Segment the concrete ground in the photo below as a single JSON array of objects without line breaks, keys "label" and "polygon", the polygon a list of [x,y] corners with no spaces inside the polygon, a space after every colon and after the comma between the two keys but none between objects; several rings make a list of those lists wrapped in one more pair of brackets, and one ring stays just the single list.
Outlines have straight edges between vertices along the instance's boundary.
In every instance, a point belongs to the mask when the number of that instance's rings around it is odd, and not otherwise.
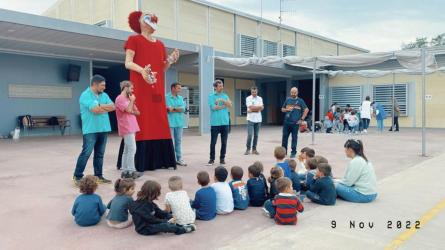
[{"label": "concrete ground", "polygon": [[[109,229],[103,219],[99,225],[87,228],[78,227],[73,221],[70,211],[78,191],[70,181],[82,141],[80,136],[33,138],[23,138],[18,141],[0,140],[0,195],[1,199],[0,214],[0,249],[179,249],[215,249],[219,248],[232,249],[380,249],[390,246],[398,246],[402,249],[445,249],[445,244],[441,240],[445,227],[445,209],[443,209],[445,184],[442,180],[445,157],[443,142],[445,130],[428,130],[427,157],[421,157],[420,129],[403,129],[398,133],[378,133],[371,131],[368,135],[354,135],[364,141],[366,154],[375,167],[378,180],[379,196],[375,202],[368,204],[356,204],[339,201],[332,208],[305,202],[305,211],[299,215],[298,226],[278,226],[270,219],[263,216],[260,208],[251,208],[225,216],[218,216],[215,220],[207,222],[197,221],[197,232],[179,236],[172,235],[140,236],[135,232],[133,227],[122,230]],[[209,152],[209,136],[197,136],[195,132],[187,131],[183,141],[184,160],[190,165],[176,170],[160,170],[149,172],[136,181],[137,189],[148,179],[156,180],[162,184],[162,195],[158,203],[163,206],[163,198],[168,191],[167,180],[172,175],[182,176],[185,189],[192,199],[199,186],[196,182],[196,173],[201,170],[213,171],[214,167],[205,166]],[[263,161],[266,177],[274,163],[273,148],[281,143],[281,127],[262,127],[258,148],[260,156],[244,156],[246,132],[244,128],[235,128],[229,136],[228,149],[226,160],[228,166],[238,165],[244,168],[246,180],[247,167],[256,160]],[[342,177],[349,160],[345,157],[343,146],[346,139],[353,136],[338,134],[316,134],[316,145],[310,145],[311,134],[301,134],[298,148],[312,146],[318,154],[325,156],[333,166],[334,176]],[[104,176],[113,180],[121,176],[115,166],[120,138],[112,134],[108,141],[104,165]],[[99,185],[97,192],[106,204],[114,195],[113,185]],[[397,227],[397,221],[402,221],[402,227],[406,228],[408,220],[412,227],[421,217],[423,224],[413,234]],[[86,168],[86,174],[93,173],[91,160]],[[392,221],[392,229],[388,229],[388,221]],[[356,228],[351,228],[350,224],[355,221]],[[337,227],[331,228],[334,220]],[[367,225],[362,230],[359,225]]]}]

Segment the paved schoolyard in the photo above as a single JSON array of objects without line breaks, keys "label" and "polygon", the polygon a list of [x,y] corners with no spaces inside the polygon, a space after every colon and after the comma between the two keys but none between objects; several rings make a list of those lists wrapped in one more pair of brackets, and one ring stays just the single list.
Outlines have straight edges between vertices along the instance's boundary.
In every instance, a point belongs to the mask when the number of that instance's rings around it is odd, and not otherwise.
[{"label": "paved schoolyard", "polygon": [[[379,198],[372,204],[353,204],[340,201],[333,207],[324,207],[305,202],[305,212],[299,215],[298,226],[276,226],[273,221],[263,216],[259,208],[250,208],[245,211],[235,211],[232,215],[220,216],[209,222],[197,222],[198,229],[195,233],[178,236],[172,235],[138,236],[133,228],[118,230],[108,228],[104,220],[99,225],[88,228],[81,228],[75,225],[70,212],[72,204],[79,191],[70,182],[76,160],[81,148],[81,136],[23,138],[16,142],[0,139],[0,196],[2,201],[0,208],[0,249],[179,249],[207,249],[224,248],[233,249],[258,248],[271,249],[296,248],[300,246],[304,249],[381,249],[399,237],[403,230],[396,227],[388,230],[388,221],[414,221],[420,218],[444,199],[445,182],[441,181],[443,174],[443,163],[445,159],[443,141],[445,130],[428,130],[427,158],[421,157],[420,129],[404,129],[400,132],[378,134],[371,129],[370,134],[353,136],[364,140],[366,154],[375,167],[379,183]],[[209,152],[209,136],[199,136],[193,131],[186,131],[183,143],[184,158],[189,165],[175,170],[159,170],[147,173],[136,182],[137,189],[148,179],[156,180],[162,184],[162,194],[158,204],[163,205],[163,197],[168,190],[167,179],[173,175],[182,176],[185,188],[192,199],[199,186],[196,182],[196,173],[201,170],[213,171],[214,167],[205,166]],[[228,141],[227,166],[239,165],[244,168],[246,180],[247,166],[257,160],[263,161],[266,177],[273,164],[273,148],[281,143],[281,127],[262,127],[258,149],[262,155],[256,156],[244,156],[246,131],[240,127],[233,129]],[[396,241],[403,249],[445,249],[438,236],[445,230],[445,210],[436,208],[437,215],[407,240]],[[312,145],[317,153],[326,157],[333,167],[334,175],[341,177],[348,162],[344,154],[343,143],[352,135],[334,134],[316,134],[316,144]],[[120,174],[115,167],[120,138],[112,134],[108,141],[104,164],[105,177],[115,180]],[[114,195],[112,185],[100,185],[97,192],[107,203]],[[302,134],[299,138],[299,147],[311,146],[311,134]],[[363,229],[358,228],[359,222],[374,223],[373,228]],[[350,220],[356,221],[357,228],[350,229]],[[87,166],[86,173],[92,173],[92,161]],[[334,230],[331,226],[332,220],[336,220],[337,226]]]}]

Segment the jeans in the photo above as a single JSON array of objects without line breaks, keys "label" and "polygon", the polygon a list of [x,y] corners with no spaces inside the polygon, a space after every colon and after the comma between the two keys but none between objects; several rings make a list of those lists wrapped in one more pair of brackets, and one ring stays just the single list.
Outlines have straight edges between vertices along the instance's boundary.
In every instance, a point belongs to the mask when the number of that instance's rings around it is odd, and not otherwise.
[{"label": "jeans", "polygon": [[339,184],[336,184],[336,188],[337,196],[344,200],[352,202],[361,203],[368,203],[376,199],[378,193],[374,194],[366,195],[362,194],[351,187],[345,185],[341,183],[337,183]]},{"label": "jeans", "polygon": [[312,201],[312,202],[320,204],[321,202],[320,197],[319,195],[315,193],[310,191],[306,191],[305,193],[306,197]]},{"label": "jeans", "polygon": [[[246,145],[247,150],[249,150],[252,148],[253,150],[257,150],[256,149],[258,138],[259,129],[261,125],[261,123],[257,123],[249,121],[247,126],[248,130],[248,135]],[[253,136],[253,144],[252,141],[252,134]]]},{"label": "jeans", "polygon": [[381,120],[377,120],[377,127],[379,132],[383,132],[384,127],[383,122],[384,121],[382,118]]},{"label": "jeans", "polygon": [[394,118],[394,123],[392,127],[391,125],[390,131],[392,131],[394,126],[395,126],[395,131],[399,131],[399,125],[398,118],[396,115]]},{"label": "jeans", "polygon": [[348,120],[344,120],[343,125],[343,131],[348,130],[349,131],[350,130],[349,125],[347,121]]},{"label": "jeans", "polygon": [[271,218],[274,218],[276,213],[276,209],[275,208],[272,204],[272,200],[271,199],[267,199],[269,200],[266,200],[264,204],[264,208],[268,211]]},{"label": "jeans", "polygon": [[288,139],[290,134],[292,134],[291,149],[292,149],[291,154],[291,155],[295,156],[297,152],[296,150],[297,146],[298,134],[299,128],[299,124],[290,124],[284,123],[283,126],[282,145],[286,150],[287,153],[288,151],[287,152],[288,144]]},{"label": "jeans", "polygon": [[122,157],[122,167],[123,171],[128,172],[134,172],[136,171],[134,162],[136,151],[136,146],[135,133],[131,133],[124,136],[124,149]]},{"label": "jeans", "polygon": [[93,167],[94,165],[94,175],[98,177],[102,177],[103,159],[106,146],[107,138],[107,132],[103,132],[99,133],[92,133],[83,135],[83,143],[82,150],[78,158],[74,174],[74,176],[78,179],[82,178],[86,165],[91,154],[94,149]]},{"label": "jeans", "polygon": [[225,158],[227,143],[228,136],[229,130],[229,126],[227,125],[224,125],[220,126],[211,126],[211,134],[210,155],[210,160],[215,160],[215,147],[217,142],[218,134],[221,134],[221,145],[220,156],[220,160],[224,160]]},{"label": "jeans", "polygon": [[363,129],[368,129],[370,123],[370,119],[366,118],[362,118],[363,125]]},{"label": "jeans", "polygon": [[183,129],[182,127],[173,127],[171,128],[170,128],[173,141],[174,141],[174,145],[176,157],[176,161],[180,161],[182,160],[181,145],[182,141]]},{"label": "jeans", "polygon": [[107,225],[112,228],[119,229],[123,229],[128,227],[132,225],[133,223],[132,218],[133,217],[129,216],[127,221],[122,222],[118,223],[113,223],[109,220],[107,218],[106,222],[107,220]]}]

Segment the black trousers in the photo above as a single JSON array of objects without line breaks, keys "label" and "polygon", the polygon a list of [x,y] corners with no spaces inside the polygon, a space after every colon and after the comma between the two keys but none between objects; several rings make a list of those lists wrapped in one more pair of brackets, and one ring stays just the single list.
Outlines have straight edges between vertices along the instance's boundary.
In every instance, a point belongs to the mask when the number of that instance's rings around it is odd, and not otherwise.
[{"label": "black trousers", "polygon": [[215,160],[215,149],[217,141],[218,135],[219,134],[221,134],[221,145],[220,156],[220,160],[224,160],[225,159],[227,143],[228,136],[229,130],[229,125],[225,125],[221,126],[211,126],[211,133],[210,154],[210,160]]},{"label": "black trousers", "polygon": [[394,122],[393,126],[391,126],[390,130],[391,132],[393,128],[395,125],[395,131],[399,131],[399,126],[398,117],[394,117]]},{"label": "black trousers", "polygon": [[146,235],[152,235],[160,233],[171,233],[180,234],[185,232],[184,228],[175,224],[169,223],[161,223],[157,224],[152,224],[148,226],[143,228],[143,229],[138,231],[139,234]]}]

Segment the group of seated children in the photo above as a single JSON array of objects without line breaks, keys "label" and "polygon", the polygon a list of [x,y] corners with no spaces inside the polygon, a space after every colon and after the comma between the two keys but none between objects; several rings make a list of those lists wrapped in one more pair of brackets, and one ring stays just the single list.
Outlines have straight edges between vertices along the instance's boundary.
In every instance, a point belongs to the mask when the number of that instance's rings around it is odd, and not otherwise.
[{"label": "group of seated children", "polygon": [[142,235],[152,235],[162,232],[180,234],[196,231],[195,220],[213,220],[217,214],[221,215],[230,214],[234,209],[245,210],[249,206],[262,207],[266,215],[275,219],[277,224],[292,225],[297,224],[297,213],[304,210],[302,203],[305,196],[313,202],[325,205],[335,205],[336,193],[332,179],[331,168],[325,158],[321,156],[315,156],[314,150],[309,148],[303,148],[298,160],[305,166],[305,170],[297,171],[297,163],[294,159],[285,160],[286,150],[282,147],[276,147],[274,153],[277,163],[270,171],[270,177],[266,179],[263,173],[263,164],[258,161],[248,167],[248,179],[246,184],[243,180],[243,168],[234,165],[230,170],[232,181],[226,182],[229,173],[223,165],[214,169],[214,183],[210,185],[210,175],[205,171],[200,171],[197,175],[197,180],[201,187],[196,193],[194,200],[190,200],[187,193],[182,187],[182,179],[178,176],[169,177],[168,184],[170,191],[165,196],[165,209],[161,209],[154,201],[161,195],[161,187],[158,182],[150,180],[146,181],[137,193],[135,202],[132,196],[135,191],[135,183],[133,179],[117,179],[114,187],[116,194],[106,207],[95,191],[97,187],[95,176],[86,176],[80,181],[79,186],[81,194],[76,198],[72,211],[76,223],[81,226],[90,226],[99,223],[103,214],[109,209],[106,219],[109,227],[121,229],[128,227],[134,223],[136,232]]},{"label": "group of seated children", "polygon": [[334,113],[331,109],[326,113],[325,118],[323,124],[326,129],[326,133],[332,133],[334,129],[339,132],[346,132],[351,133],[349,132],[358,133],[360,130],[360,112],[355,110],[350,107],[346,107],[345,110],[341,110],[338,106]]}]

